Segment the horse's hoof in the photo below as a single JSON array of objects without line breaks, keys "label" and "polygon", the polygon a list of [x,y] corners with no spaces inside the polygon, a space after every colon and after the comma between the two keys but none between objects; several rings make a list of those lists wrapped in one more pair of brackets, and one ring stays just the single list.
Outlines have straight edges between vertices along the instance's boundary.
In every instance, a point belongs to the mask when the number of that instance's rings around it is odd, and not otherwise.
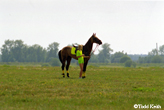
[{"label": "horse's hoof", "polygon": [[65,74],[63,73],[62,72],[63,78],[65,78]]},{"label": "horse's hoof", "polygon": [[67,77],[69,78],[69,73],[67,73]]},{"label": "horse's hoof", "polygon": [[83,79],[87,77],[86,76],[82,76]]}]

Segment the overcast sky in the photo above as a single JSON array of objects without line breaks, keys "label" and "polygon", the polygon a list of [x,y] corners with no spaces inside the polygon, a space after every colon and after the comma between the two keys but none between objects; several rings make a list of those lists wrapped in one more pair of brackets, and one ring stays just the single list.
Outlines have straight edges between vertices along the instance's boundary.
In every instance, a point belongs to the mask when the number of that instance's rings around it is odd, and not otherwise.
[{"label": "overcast sky", "polygon": [[45,48],[47,48],[50,43],[57,42],[60,44],[59,49],[60,49],[69,44],[76,43],[85,44],[89,38],[93,33],[96,33],[98,38],[102,40],[103,43],[109,43],[114,52],[123,51],[129,54],[146,54],[150,51],[156,47],[157,42],[159,46],[164,45],[164,1],[126,1],[104,0],[0,0],[0,48],[4,43],[4,41],[8,39],[12,40],[16,40],[20,39],[24,41],[25,44],[29,45],[38,44]]}]

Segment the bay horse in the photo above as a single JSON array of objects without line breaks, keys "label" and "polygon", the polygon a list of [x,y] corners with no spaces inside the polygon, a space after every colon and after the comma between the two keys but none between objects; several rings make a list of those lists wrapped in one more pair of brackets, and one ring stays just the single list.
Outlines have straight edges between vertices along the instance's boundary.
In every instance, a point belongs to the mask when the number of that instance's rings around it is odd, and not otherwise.
[{"label": "bay horse", "polygon": [[[69,73],[68,71],[71,60],[73,58],[77,60],[79,59],[76,57],[76,55],[71,54],[71,52],[72,46],[67,46],[65,47],[58,52],[58,54],[60,61],[62,64],[61,69],[62,67],[62,72],[63,72],[62,74],[64,78],[65,76],[64,70],[65,64],[66,60],[67,62],[66,69],[67,73],[67,77],[69,77]],[[102,44],[102,42],[96,35],[96,33],[93,33],[93,34],[89,39],[85,45],[83,47],[82,53],[86,56],[90,56],[92,50],[93,44],[94,43],[96,43],[100,45]],[[84,62],[83,71],[82,78],[85,78],[86,76],[85,74],[87,65],[90,58],[84,58]]]}]

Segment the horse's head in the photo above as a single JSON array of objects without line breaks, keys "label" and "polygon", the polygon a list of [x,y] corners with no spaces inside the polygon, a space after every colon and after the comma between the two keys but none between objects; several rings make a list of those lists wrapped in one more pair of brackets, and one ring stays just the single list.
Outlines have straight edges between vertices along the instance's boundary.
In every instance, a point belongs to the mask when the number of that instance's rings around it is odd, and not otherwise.
[{"label": "horse's head", "polygon": [[91,41],[94,43],[96,43],[100,45],[102,44],[102,42],[96,35],[96,33],[93,33],[92,37],[91,35]]}]

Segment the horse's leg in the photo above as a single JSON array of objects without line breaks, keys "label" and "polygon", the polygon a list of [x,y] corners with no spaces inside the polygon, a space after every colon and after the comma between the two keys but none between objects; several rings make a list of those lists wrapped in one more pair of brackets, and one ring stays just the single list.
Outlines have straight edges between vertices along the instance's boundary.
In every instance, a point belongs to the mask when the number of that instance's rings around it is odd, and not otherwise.
[{"label": "horse's leg", "polygon": [[88,62],[88,60],[86,58],[84,61],[83,71],[82,78],[86,78],[86,69]]},{"label": "horse's leg", "polygon": [[69,77],[69,71],[68,71],[70,63],[72,58],[69,56],[68,55],[67,60],[66,70],[67,72],[67,77]]},{"label": "horse's leg", "polygon": [[64,79],[65,76],[64,70],[66,58],[64,57],[63,59],[61,69],[62,67],[62,73]]}]

